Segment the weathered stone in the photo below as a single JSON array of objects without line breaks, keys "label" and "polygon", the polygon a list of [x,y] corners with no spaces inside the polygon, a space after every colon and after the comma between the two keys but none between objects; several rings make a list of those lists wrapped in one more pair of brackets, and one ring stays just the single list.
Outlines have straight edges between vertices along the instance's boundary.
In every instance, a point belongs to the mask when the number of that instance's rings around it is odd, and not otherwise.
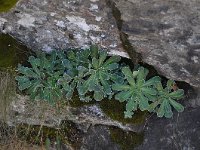
[{"label": "weathered stone", "polygon": [[[153,0],[149,1],[143,0],[112,0],[114,9],[118,9],[121,13],[121,17],[116,18],[118,22],[118,26],[122,32],[128,35],[128,39],[137,52],[142,53],[143,61],[154,66],[159,72],[161,74],[169,78],[177,80],[184,81],[196,87],[200,87],[200,39],[199,41],[200,33],[200,3],[195,0],[181,0],[169,1]],[[129,50],[130,58],[132,52]]]},{"label": "weathered stone", "polygon": [[182,113],[175,113],[174,117],[171,119],[159,119],[155,117],[155,116],[150,119],[149,120],[144,133],[145,133],[144,140],[143,144],[136,148],[135,150],[199,150],[200,146],[199,144],[200,138],[200,107],[197,107],[199,108],[193,109],[188,108]]},{"label": "weathered stone", "polygon": [[50,51],[53,49],[66,49],[72,47],[86,47],[91,44],[91,42],[98,44],[102,47],[110,50],[112,54],[113,53],[118,51],[120,55],[127,55],[123,50],[119,36],[118,31],[115,20],[111,13],[111,9],[107,6],[105,0],[97,1],[99,0],[65,0],[67,1],[59,0],[54,1],[50,0],[22,0],[17,3],[16,7],[9,12],[0,14],[0,32],[8,33],[16,38],[21,41],[31,49],[36,50]]},{"label": "weathered stone", "polygon": [[[55,107],[51,107],[49,104],[40,102],[35,104],[29,103],[28,102],[30,101],[28,97],[27,96],[23,96],[17,95],[16,101],[14,101],[11,105],[10,111],[9,112],[7,118],[9,125],[15,126],[17,124],[23,123],[31,125],[41,125],[49,127],[59,127],[61,121],[66,120],[74,122],[78,127],[79,125],[80,129],[86,132],[90,125],[95,125],[114,126],[122,129],[126,131],[141,132],[143,129],[143,124],[125,124],[122,122],[110,119],[109,117],[105,115],[101,109],[96,105],[78,107],[62,106],[63,108],[58,112],[56,108]],[[1,120],[1,115],[0,118]]]},{"label": "weathered stone", "polygon": [[109,150],[121,150],[121,148],[116,143],[112,142],[112,140],[109,133],[109,129],[107,127],[103,126],[95,126],[90,128],[85,136],[84,136],[81,148],[79,149],[82,150],[104,150],[102,149]]}]

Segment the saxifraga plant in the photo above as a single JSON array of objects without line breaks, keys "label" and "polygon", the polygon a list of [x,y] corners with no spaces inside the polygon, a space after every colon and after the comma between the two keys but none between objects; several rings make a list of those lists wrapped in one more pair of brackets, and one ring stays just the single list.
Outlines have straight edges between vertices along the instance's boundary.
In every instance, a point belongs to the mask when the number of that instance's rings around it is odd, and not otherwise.
[{"label": "saxifraga plant", "polygon": [[174,107],[178,112],[182,112],[184,109],[184,107],[176,101],[184,97],[184,90],[180,89],[176,89],[178,90],[174,91],[173,87],[175,84],[176,83],[172,80],[169,80],[168,79],[166,88],[163,88],[163,87],[160,81],[156,84],[156,88],[158,92],[157,96],[159,96],[153,102],[150,106],[149,109],[150,112],[154,111],[156,112],[158,117],[163,117],[163,116],[167,118],[171,118],[173,114],[172,112],[172,108],[170,107]]},{"label": "saxifraga plant", "polygon": [[104,51],[99,51],[97,47],[91,47],[90,61],[87,70],[87,77],[86,75],[85,80],[78,88],[79,94],[84,97],[85,97],[86,94],[90,92],[93,92],[93,98],[97,101],[99,101],[107,97],[111,98],[114,93],[113,92],[111,88],[113,82],[119,82],[122,80],[121,76],[117,74],[117,72],[119,65],[120,57],[118,56],[113,56],[109,58],[108,57],[107,53]]},{"label": "saxifraga plant", "polygon": [[93,45],[90,48],[76,53],[72,51],[68,52],[67,58],[62,62],[66,62],[62,64],[67,68],[67,69],[63,77],[60,81],[64,88],[66,92],[66,96],[67,98],[71,98],[76,87],[81,101],[89,101],[93,99],[97,101],[99,101],[106,97],[111,98],[114,93],[111,88],[112,84],[113,83],[122,81],[122,77],[118,74],[120,57],[116,56],[108,57],[107,53],[104,51],[99,51],[97,46]]},{"label": "saxifraga plant", "polygon": [[25,67],[20,64],[18,67],[19,76],[15,77],[18,82],[18,86],[21,91],[25,90],[26,93],[30,95],[31,99],[38,99],[45,100],[52,104],[53,104],[58,100],[62,99],[65,94],[66,99],[71,99],[75,91],[77,91],[81,101],[89,101],[93,99],[97,101],[100,101],[105,98],[111,99],[115,94],[115,99],[121,102],[126,102],[125,118],[131,118],[135,111],[139,109],[145,111],[156,112],[158,117],[165,117],[169,118],[173,115],[172,110],[172,106],[179,112],[183,111],[184,107],[176,101],[182,98],[184,94],[184,91],[180,89],[173,91],[174,81],[170,80],[167,83],[167,87],[163,88],[160,77],[156,76],[147,80],[148,70],[143,67],[140,67],[136,70],[132,72],[130,68],[126,66],[122,68],[119,62],[121,57],[117,56],[110,56],[104,51],[99,51],[98,46],[92,45],[89,49],[81,50],[82,51],[71,50],[67,52],[61,51],[54,51],[49,54],[43,54],[38,57],[30,56],[28,61],[31,65],[31,67]]},{"label": "saxifraga plant", "polygon": [[129,67],[124,67],[123,66],[122,71],[125,76],[125,83],[123,84],[113,84],[113,90],[120,91],[115,95],[115,99],[119,100],[121,102],[127,101],[126,105],[125,118],[131,118],[134,113],[138,108],[143,111],[147,110],[151,112],[155,111],[156,112],[158,117],[161,117],[166,116],[164,117],[169,118],[173,115],[170,104],[171,105],[179,112],[183,111],[184,107],[180,104],[175,101],[180,99],[183,97],[184,93],[185,92],[181,89],[176,90],[178,91],[173,91],[172,88],[175,82],[171,80],[168,80],[166,89],[162,87],[162,86],[160,77],[156,76],[146,81],[146,77],[148,73],[148,70],[142,67],[141,67],[136,71],[131,71]]},{"label": "saxifraga plant", "polygon": [[19,74],[20,75],[15,78],[18,82],[18,87],[21,91],[25,90],[26,93],[30,95],[30,98],[34,100],[36,99],[45,100],[52,104],[54,104],[56,100],[60,100],[62,97],[62,91],[61,86],[57,82],[62,76],[64,72],[64,68],[61,63],[60,57],[59,56],[65,54],[59,51],[54,51],[50,54],[48,54],[40,53],[38,57],[30,56],[28,62],[30,63],[31,67],[25,67],[20,64],[19,63],[18,68],[17,70]]},{"label": "saxifraga plant", "polygon": [[131,118],[134,113],[138,108],[143,111],[148,109],[149,105],[149,101],[156,99],[157,95],[157,91],[154,87],[154,84],[158,82],[160,82],[160,78],[157,76],[152,78],[152,79],[145,81],[146,77],[148,73],[148,70],[142,67],[139,68],[138,71],[136,71],[132,72],[129,67],[124,67],[123,66],[122,71],[125,76],[125,78],[126,82],[123,84],[114,84],[112,89],[120,92],[115,95],[115,99],[120,101],[121,102],[127,101],[126,102],[128,103],[126,105],[125,118]]}]

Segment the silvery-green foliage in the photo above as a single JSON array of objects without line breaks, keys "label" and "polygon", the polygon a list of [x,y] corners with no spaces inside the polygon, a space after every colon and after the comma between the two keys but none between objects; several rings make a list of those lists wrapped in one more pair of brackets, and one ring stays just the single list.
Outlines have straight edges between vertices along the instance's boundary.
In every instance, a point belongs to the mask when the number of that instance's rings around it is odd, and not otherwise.
[{"label": "silvery-green foliage", "polygon": [[[77,86],[77,89],[81,100],[85,101],[89,101],[93,98],[97,101],[99,101],[106,97],[110,98],[113,96],[114,92],[113,92],[111,87],[113,82],[118,82],[122,81],[122,77],[118,74],[120,57],[118,56],[114,56],[108,57],[107,52],[103,51],[99,51],[97,46],[92,45],[94,46],[91,46],[89,51],[88,60],[89,60],[87,65],[80,65],[79,67],[81,66],[80,70],[84,70],[81,68],[88,69],[83,71],[85,72],[84,80],[82,83]],[[88,94],[90,95],[92,96],[88,96]]]},{"label": "silvery-green foliage", "polygon": [[126,101],[126,105],[125,118],[131,118],[134,113],[138,108],[143,111],[148,109],[149,107],[149,101],[152,101],[156,99],[157,98],[157,94],[158,92],[154,86],[156,83],[160,82],[160,77],[156,76],[146,81],[146,77],[148,73],[148,70],[142,67],[141,67],[136,71],[134,71],[132,72],[129,67],[124,67],[123,66],[122,71],[125,76],[125,83],[123,84],[113,84],[112,88],[116,91],[120,91],[115,95],[115,99],[121,101],[119,102],[123,102]]},{"label": "silvery-green foliage", "polygon": [[59,51],[54,51],[50,53],[52,54],[45,54],[43,53],[39,54],[37,58],[33,56],[30,56],[28,62],[29,62],[31,66],[29,67],[25,67],[20,64],[19,63],[18,68],[17,70],[19,74],[20,75],[15,78],[18,82],[18,87],[21,91],[25,90],[26,93],[30,95],[30,98],[34,100],[35,99],[45,100],[52,104],[57,100],[61,99],[62,95],[62,91],[60,86],[57,81],[61,78],[64,72],[64,68],[61,64],[61,59],[60,61],[59,55],[63,55],[65,54]]},{"label": "silvery-green foliage", "polygon": [[[78,50],[80,51],[74,50],[69,50],[64,57],[61,58],[63,67],[65,68],[65,71],[62,77],[62,78],[59,79],[59,84],[62,86],[65,96],[67,99],[71,99],[76,89],[77,89],[83,84],[84,80],[84,79],[88,74],[89,58],[90,52],[91,54],[90,49],[87,49],[83,50]],[[85,99],[88,99],[90,97],[85,97]],[[79,93],[79,97],[81,98],[81,96]]]},{"label": "silvery-green foliage", "polygon": [[71,99],[75,91],[77,91],[81,101],[89,101],[93,99],[97,101],[100,101],[105,98],[112,98],[115,94],[115,99],[121,102],[126,102],[125,118],[131,118],[135,111],[139,109],[142,111],[156,112],[158,117],[165,117],[169,118],[172,117],[172,107],[173,107],[180,112],[184,109],[182,105],[176,102],[184,96],[184,91],[180,89],[173,91],[174,81],[170,80],[167,83],[167,87],[163,88],[160,77],[156,76],[147,80],[146,79],[148,72],[144,67],[140,67],[136,70],[132,72],[130,68],[119,63],[121,57],[117,56],[110,56],[104,51],[99,51],[98,47],[93,44],[90,48],[83,50],[70,50],[66,52],[62,51],[54,51],[49,54],[41,53],[38,57],[30,56],[28,62],[30,63],[30,67],[25,67],[21,65],[18,66],[18,70],[19,76],[15,77],[18,82],[19,90],[24,91],[33,99],[45,100],[52,104],[61,99],[64,94],[67,99]]},{"label": "silvery-green foliage", "polygon": [[183,98],[184,94],[184,90],[180,89],[175,90],[174,92],[173,87],[175,84],[176,83],[172,80],[169,80],[168,79],[166,88],[163,88],[161,82],[157,83],[156,86],[158,92],[158,96],[156,100],[155,99],[151,105],[150,104],[149,110],[150,112],[154,111],[156,112],[158,117],[163,117],[163,116],[167,118],[171,118],[173,114],[172,109],[172,107],[176,109],[178,112],[182,112],[184,109],[184,108],[180,103],[176,102],[178,100],[182,98]]}]

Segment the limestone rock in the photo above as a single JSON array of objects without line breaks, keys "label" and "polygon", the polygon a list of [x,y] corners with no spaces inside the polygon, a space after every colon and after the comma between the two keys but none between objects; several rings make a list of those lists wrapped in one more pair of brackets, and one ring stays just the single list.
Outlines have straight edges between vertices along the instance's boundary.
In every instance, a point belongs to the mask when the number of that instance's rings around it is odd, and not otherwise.
[{"label": "limestone rock", "polygon": [[121,55],[127,55],[123,50],[119,36],[118,31],[115,20],[111,13],[111,9],[107,6],[105,0],[98,1],[98,0],[55,0],[56,1],[48,0],[22,0],[17,3],[16,7],[9,12],[0,14],[0,32],[11,34],[15,38],[21,41],[26,45],[33,50],[37,50],[50,51],[53,49],[66,49],[72,47],[86,47],[91,44],[91,42],[98,44],[102,47],[108,49],[113,53],[113,51],[117,52]]},{"label": "limestone rock", "polygon": [[[120,11],[121,15],[118,21],[120,23],[120,30],[129,36],[128,39],[137,52],[142,54],[143,61],[154,66],[159,72],[161,74],[169,78],[176,80],[184,81],[196,87],[200,87],[200,39],[199,41],[200,33],[200,3],[195,0],[177,0],[171,1],[153,0],[149,1],[143,0],[111,0],[116,8]],[[129,51],[129,54],[133,53]]]},{"label": "limestone rock", "polygon": [[195,109],[192,109],[188,108],[182,113],[176,113],[172,119],[159,119],[154,117],[150,119],[145,131],[144,141],[142,145],[141,145],[137,148],[134,150],[147,150],[145,149],[152,150],[175,150],[179,149],[186,150],[198,150],[200,147],[199,143],[200,137],[200,127],[199,129],[200,121],[200,107],[199,107]]},{"label": "limestone rock", "polygon": [[[117,121],[112,119],[105,115],[105,114],[98,105],[85,106],[79,107],[71,107],[67,105],[62,106],[62,109],[60,109],[59,113],[55,107],[51,107],[49,104],[40,102],[33,104],[34,103],[30,103],[29,104],[30,100],[28,96],[23,96],[17,95],[16,100],[12,102],[9,112],[7,116],[7,121],[9,125],[14,126],[18,124],[23,123],[31,125],[41,125],[54,128],[59,127],[60,123],[65,120],[71,121],[81,128],[84,132],[86,132],[90,125],[95,125],[114,126],[119,128],[125,131],[141,132],[143,129],[143,124],[125,124],[122,122]],[[0,115],[0,120],[2,119]]]}]

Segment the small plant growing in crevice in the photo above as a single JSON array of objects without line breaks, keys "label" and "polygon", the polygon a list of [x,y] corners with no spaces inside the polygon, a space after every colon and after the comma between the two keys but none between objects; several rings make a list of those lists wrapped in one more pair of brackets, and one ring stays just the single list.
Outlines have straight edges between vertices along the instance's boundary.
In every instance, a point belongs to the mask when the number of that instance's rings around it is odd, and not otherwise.
[{"label": "small plant growing in crevice", "polygon": [[[83,100],[86,98],[84,98],[87,93],[93,92],[93,97],[96,101],[100,101],[105,98],[107,97],[111,98],[114,93],[113,92],[111,88],[113,88],[111,86],[113,82],[121,82],[119,81],[123,79],[116,73],[117,71],[119,66],[118,62],[120,61],[120,57],[116,56],[113,56],[109,58],[108,57],[107,53],[104,51],[98,51],[98,48],[96,47],[92,47],[91,50],[91,52],[89,60],[88,68],[86,68],[86,72],[87,72],[84,78],[85,79],[82,84],[78,87],[77,88],[79,93],[83,99]],[[85,100],[91,100],[91,98],[89,97]]]},{"label": "small plant growing in crevice", "polygon": [[150,112],[154,111],[156,112],[158,117],[163,117],[163,116],[167,118],[171,118],[173,114],[172,111],[172,107],[174,107],[178,112],[182,112],[184,109],[184,107],[180,104],[175,101],[178,100],[184,97],[184,91],[181,89],[177,89],[176,92],[173,88],[175,84],[176,83],[172,80],[169,80],[168,79],[166,88],[163,88],[163,87],[160,81],[156,84],[156,88],[158,92],[157,96],[158,96],[153,102],[150,106],[149,109]]},{"label": "small plant growing in crevice", "polygon": [[62,91],[61,86],[56,82],[60,79],[64,72],[64,67],[62,66],[60,58],[58,56],[60,55],[59,52],[54,51],[50,54],[52,55],[43,54],[45,53],[40,54],[37,58],[33,56],[30,56],[28,60],[31,66],[31,68],[22,66],[23,65],[19,65],[17,70],[20,75],[20,76],[15,77],[18,82],[18,87],[21,91],[25,90],[27,94],[29,94],[31,99],[36,99],[45,100],[52,104],[54,104],[56,100],[60,100],[62,97]]},{"label": "small plant growing in crevice", "polygon": [[127,101],[125,115],[126,118],[131,118],[134,113],[138,108],[142,111],[147,110],[149,106],[149,101],[153,100],[157,98],[157,91],[154,86],[155,83],[160,82],[160,78],[157,76],[150,79],[146,81],[145,80],[148,73],[148,70],[142,67],[139,68],[138,71],[133,71],[133,72],[128,68],[130,67],[124,67],[123,66],[122,71],[125,76],[126,82],[123,84],[114,84],[112,89],[120,92],[115,95],[115,99],[119,100],[121,102]]},{"label": "small plant growing in crevice", "polygon": [[175,82],[171,80],[168,80],[166,88],[163,88],[160,77],[156,76],[146,81],[146,77],[148,73],[148,70],[142,67],[139,67],[137,71],[131,71],[129,67],[124,67],[123,66],[122,71],[125,76],[125,80],[124,84],[113,84],[113,90],[118,91],[120,91],[115,95],[115,99],[119,100],[121,102],[127,102],[126,107],[126,111],[124,112],[125,116],[125,118],[131,118],[134,113],[134,111],[138,110],[138,108],[142,111],[148,110],[148,111],[152,112],[156,112],[158,117],[164,117],[169,118],[173,115],[170,104],[179,112],[182,112],[185,108],[180,104],[175,101],[180,99],[183,98],[184,92],[182,89],[178,89],[177,91],[173,91],[173,86]]},{"label": "small plant growing in crevice", "polygon": [[92,45],[89,49],[81,50],[71,50],[67,52],[61,51],[54,51],[49,54],[43,54],[36,58],[37,57],[30,56],[28,61],[31,65],[31,68],[20,65],[18,67],[19,76],[17,76],[18,86],[21,91],[25,90],[29,94],[32,99],[37,99],[46,100],[52,104],[64,97],[68,99],[72,99],[74,93],[76,90],[81,101],[87,102],[93,100],[100,101],[105,98],[111,99],[112,97],[121,102],[126,102],[125,118],[131,118],[135,111],[139,109],[142,111],[156,112],[158,117],[163,117],[169,118],[173,116],[171,105],[179,112],[183,111],[184,107],[175,101],[182,98],[184,94],[184,90],[179,89],[174,92],[172,86],[176,83],[170,79],[167,83],[167,87],[163,88],[160,77],[158,76],[146,80],[148,73],[148,68],[140,67],[133,71],[127,66],[121,65],[119,56],[110,56],[104,51],[99,51],[98,46]]}]

